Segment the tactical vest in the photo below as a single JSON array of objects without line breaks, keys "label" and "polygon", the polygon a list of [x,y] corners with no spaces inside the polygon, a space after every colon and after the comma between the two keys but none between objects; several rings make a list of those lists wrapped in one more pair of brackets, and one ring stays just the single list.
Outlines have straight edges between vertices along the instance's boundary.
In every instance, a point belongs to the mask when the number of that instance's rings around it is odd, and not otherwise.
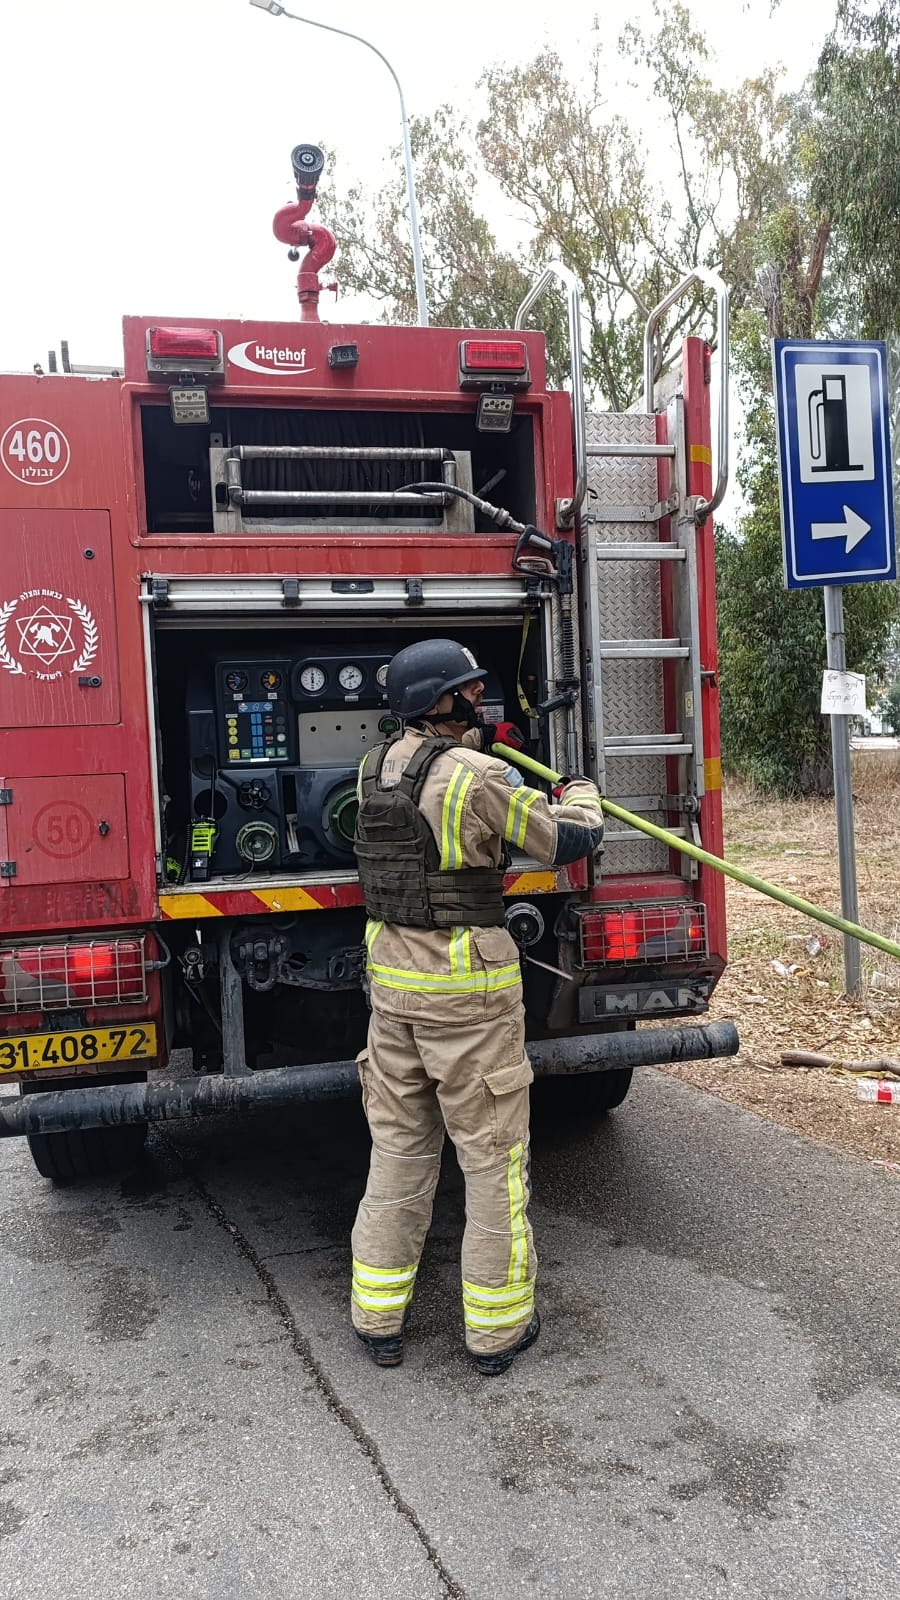
[{"label": "tactical vest", "polygon": [[503,868],[473,867],[441,871],[439,848],[432,829],[418,807],[423,785],[433,763],[445,751],[460,748],[452,738],[430,737],[417,748],[396,787],[382,787],[381,775],[386,752],[402,734],[368,753],[361,766],[359,807],[354,846],[367,914],[370,918],[402,926],[428,929],[461,926],[491,927],[504,925]]}]

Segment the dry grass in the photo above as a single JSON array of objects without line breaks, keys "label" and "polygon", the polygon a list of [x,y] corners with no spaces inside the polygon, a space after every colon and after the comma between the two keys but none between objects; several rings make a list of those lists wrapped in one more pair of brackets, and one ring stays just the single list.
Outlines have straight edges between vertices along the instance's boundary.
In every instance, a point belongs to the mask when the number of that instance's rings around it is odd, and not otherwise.
[{"label": "dry grass", "polygon": [[[847,1059],[900,1056],[900,961],[862,945],[864,994],[854,1002],[844,995],[842,936],[728,879],[729,966],[713,997],[710,1016],[735,1020],[743,1045],[736,1060],[690,1063],[665,1070],[803,1133],[870,1158],[900,1162],[900,1106],[865,1105],[857,1100],[855,1084],[837,1073],[782,1068],[779,1056],[787,1049],[811,1050]],[[841,911],[833,802],[770,800],[733,781],[725,789],[725,854],[739,866],[833,912]],[[853,754],[857,867],[861,926],[900,942],[900,751]],[[795,971],[780,976],[772,961]]]}]

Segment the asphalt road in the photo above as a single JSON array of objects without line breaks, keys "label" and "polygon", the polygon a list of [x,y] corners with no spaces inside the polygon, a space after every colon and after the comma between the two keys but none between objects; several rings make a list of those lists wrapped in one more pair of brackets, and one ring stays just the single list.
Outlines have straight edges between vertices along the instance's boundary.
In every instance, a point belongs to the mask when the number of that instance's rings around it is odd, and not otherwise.
[{"label": "asphalt road", "polygon": [[462,1353],[456,1265],[463,1198],[456,1165],[447,1162],[419,1288],[407,1361],[398,1371],[376,1371],[347,1332],[348,1233],[365,1172],[366,1133],[356,1104],[186,1126],[153,1136],[146,1169],[111,1188],[56,1190],[35,1175],[24,1143],[0,1147],[0,1592],[6,1600],[148,1597],[208,1600],[430,1600],[431,1596],[628,1600],[856,1600],[900,1596],[900,1256],[897,1176],[803,1140],[662,1075],[645,1070],[624,1107],[593,1131],[540,1098],[534,1112],[534,1173],[544,1335],[503,1379],[482,1380]]}]

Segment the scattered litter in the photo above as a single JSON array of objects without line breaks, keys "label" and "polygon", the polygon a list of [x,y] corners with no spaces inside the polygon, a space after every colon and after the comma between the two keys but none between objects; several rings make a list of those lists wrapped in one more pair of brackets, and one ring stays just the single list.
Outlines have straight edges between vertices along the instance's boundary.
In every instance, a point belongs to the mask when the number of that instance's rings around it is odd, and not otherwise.
[{"label": "scattered litter", "polygon": [[767,1005],[769,1002],[768,996],[757,994],[744,996],[744,1003],[752,1005]]},{"label": "scattered litter", "polygon": [[816,935],[810,935],[806,940],[806,949],[807,953],[810,958],[815,958],[820,955],[825,947],[825,944]]},{"label": "scattered litter", "polygon": [[788,965],[777,959],[773,959],[771,965],[776,974],[784,979],[788,979],[801,972],[800,966],[796,963]]},{"label": "scattered litter", "polygon": [[872,972],[870,980],[871,987],[877,990],[888,990],[897,987],[897,979],[894,974],[889,974],[877,970]]},{"label": "scattered litter", "polygon": [[861,1101],[874,1102],[886,1104],[900,1103],[900,1083],[881,1079],[877,1080],[861,1079],[857,1084],[857,1098]]},{"label": "scattered litter", "polygon": [[900,1162],[879,1158],[870,1158],[873,1164],[887,1170],[900,1173]]}]

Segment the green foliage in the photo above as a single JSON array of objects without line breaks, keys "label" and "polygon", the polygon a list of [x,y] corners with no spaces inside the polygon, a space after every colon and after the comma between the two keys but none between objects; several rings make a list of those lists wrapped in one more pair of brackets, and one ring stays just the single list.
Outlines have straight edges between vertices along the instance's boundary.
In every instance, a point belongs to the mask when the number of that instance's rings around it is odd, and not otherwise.
[{"label": "green foliage", "polygon": [[[706,46],[683,5],[659,5],[650,35],[626,27],[617,55],[606,50],[596,30],[578,83],[570,81],[557,54],[545,49],[524,67],[488,69],[479,83],[484,112],[475,124],[448,106],[411,124],[431,321],[438,325],[509,326],[530,282],[547,259],[560,258],[577,273],[583,298],[586,386],[596,402],[623,411],[640,396],[643,376],[643,327],[650,310],[692,265],[726,268],[739,305],[754,289],[748,242],[759,222],[766,194],[783,193],[783,153],[794,101],[779,94],[774,73],[745,85],[732,94],[717,90],[706,70]],[[324,217],[338,238],[340,279],[348,291],[373,295],[390,321],[414,321],[415,304],[405,185],[397,152],[397,176],[373,197],[360,187],[320,189]],[[652,90],[667,128],[655,142],[652,164],[630,122],[608,109],[603,86],[624,70],[637,74],[636,95]],[[657,371],[667,367],[686,333],[710,329],[709,295],[704,290],[687,299],[670,321],[658,352]],[[550,293],[541,303],[540,320],[548,335],[551,373],[560,382],[568,370],[563,297]],[[514,216],[526,242],[518,252],[500,247],[490,217],[492,210]],[[668,156],[670,169],[659,183],[647,176]]]},{"label": "green foliage", "polygon": [[[837,22],[810,89],[785,95],[773,69],[728,91],[718,87],[705,42],[681,0],[657,0],[649,33],[629,23],[612,58],[595,31],[577,82],[568,80],[558,55],[544,49],[523,67],[490,69],[479,82],[482,114],[468,121],[449,106],[412,125],[431,320],[445,326],[508,327],[538,267],[555,256],[575,270],[583,292],[586,381],[591,402],[626,411],[641,394],[643,326],[648,312],[692,265],[719,269],[732,288],[734,366],[744,401],[745,428],[738,476],[746,509],[733,532],[718,531],[723,746],[727,763],[766,786],[786,792],[827,793],[831,785],[829,724],[818,711],[825,642],[821,594],[784,591],[769,347],[770,338],[900,333],[900,275],[894,268],[900,205],[900,0],[837,0]],[[340,245],[339,273],[346,290],[373,295],[390,321],[416,319],[405,185],[398,152],[395,178],[380,192],[323,190],[323,211]],[[898,606],[896,585],[849,585],[845,593],[848,663],[877,677]],[[603,90],[612,73],[633,77],[636,101],[652,94],[658,122],[651,163],[632,122],[611,112]],[[686,333],[710,329],[708,297],[698,293],[671,315],[656,359],[664,369]],[[562,295],[550,294],[541,303],[552,381],[561,385],[569,367]],[[490,217],[515,216],[525,244],[519,250],[501,245]]]},{"label": "green foliage", "polygon": [[[821,677],[827,661],[822,591],[787,591],[783,581],[777,462],[771,398],[761,393],[748,427],[754,442],[752,453],[745,456],[739,478],[752,509],[741,519],[739,536],[716,529],[719,610],[720,678],[723,751],[726,767],[750,779],[762,789],[783,794],[830,795],[833,789],[829,719],[820,713]],[[897,610],[896,587],[890,584],[848,585],[844,591],[846,650],[851,669],[875,675]]]},{"label": "green foliage", "polygon": [[896,264],[896,243],[900,220],[900,0],[838,0],[835,28],[822,53],[814,81],[819,120],[815,133],[810,192],[815,203],[833,215],[837,238],[837,251],[845,288],[850,329],[859,337],[883,338],[900,329],[900,279]]},{"label": "green foliage", "polygon": [[890,733],[900,735],[900,680],[896,680],[891,686],[883,700],[881,709],[885,728]]}]

